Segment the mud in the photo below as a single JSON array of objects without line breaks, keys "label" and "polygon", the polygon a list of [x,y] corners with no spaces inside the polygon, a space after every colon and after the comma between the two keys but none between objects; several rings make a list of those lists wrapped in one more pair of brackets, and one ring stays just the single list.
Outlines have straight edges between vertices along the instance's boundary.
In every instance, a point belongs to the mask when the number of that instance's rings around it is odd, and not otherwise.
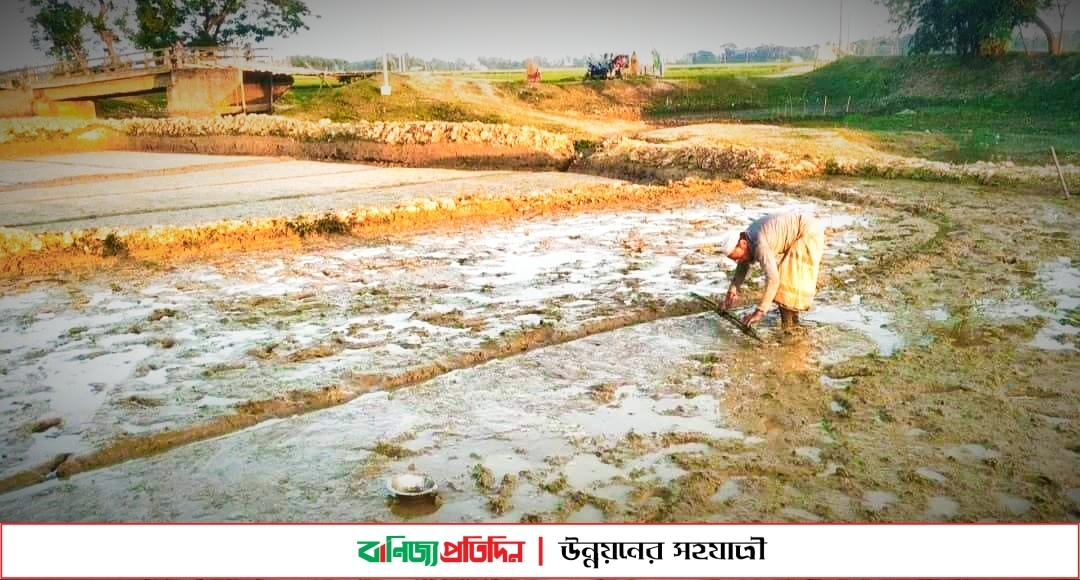
[{"label": "mud", "polygon": [[269,159],[250,157],[210,157],[190,155],[161,156],[127,152],[97,152],[23,157],[0,160],[0,183],[3,191],[21,191],[28,187],[48,185],[62,185],[68,183],[85,183],[89,181],[106,181],[134,176],[165,175],[189,171],[195,168],[217,167],[222,169],[269,161]]},{"label": "mud", "polygon": [[[546,334],[597,332],[649,318],[638,311],[669,310],[693,292],[715,295],[726,290],[726,261],[710,254],[709,244],[729,228],[743,225],[764,212],[780,210],[817,211],[836,234],[829,254],[836,254],[869,224],[870,216],[845,215],[845,206],[799,203],[772,192],[744,191],[738,203],[703,202],[662,212],[586,213],[560,219],[539,219],[474,235],[463,232],[388,240],[376,245],[346,240],[328,241],[303,253],[281,252],[207,259],[180,269],[131,268],[64,282],[24,280],[10,284],[0,307],[8,323],[0,335],[5,372],[0,384],[8,401],[5,468],[0,476],[10,476],[62,453],[83,456],[123,438],[124,449],[137,445],[126,439],[195,428],[193,436],[172,435],[149,447],[163,448],[247,425],[272,412],[243,406],[249,401],[268,401],[297,392],[335,387],[335,399],[304,403],[302,410],[350,399],[363,386],[400,386],[482,361],[523,337],[522,351],[553,342]],[[51,416],[64,422],[40,437],[21,437],[21,426]],[[246,418],[199,427],[201,421],[237,411]],[[127,457],[116,450],[89,463],[97,465]],[[846,324],[858,319],[837,309],[832,315]],[[67,473],[84,470],[68,462]]]},{"label": "mud", "polygon": [[[3,301],[9,334],[38,341],[34,351],[5,352],[5,364],[25,378],[38,360],[86,351],[88,337],[113,338],[106,353],[154,351],[127,377],[112,384],[90,420],[76,408],[84,396],[51,408],[49,385],[11,400],[32,399],[31,408],[7,411],[10,445],[21,445],[21,463],[9,463],[11,492],[0,496],[0,513],[12,519],[140,520],[325,519],[475,521],[1054,520],[1077,519],[1077,362],[1071,353],[1035,339],[1044,335],[1067,346],[1076,309],[1076,246],[1055,234],[1073,227],[1077,216],[1053,198],[1026,197],[1020,205],[993,189],[847,180],[801,184],[798,192],[875,208],[866,212],[831,200],[814,204],[833,217],[820,297],[801,332],[784,335],[771,315],[762,324],[771,346],[760,350],[709,313],[681,317],[676,301],[690,291],[712,294],[723,288],[726,265],[708,252],[710,237],[763,211],[808,204],[768,192],[648,211],[538,218],[480,232],[458,231],[384,239],[377,244],[337,238],[298,254],[273,252],[199,261],[173,271],[136,268],[50,281],[11,283]],[[384,497],[381,477],[406,469],[430,472],[440,483],[440,497],[431,504],[406,506]],[[141,343],[126,331],[138,324],[164,325]],[[106,325],[68,318],[82,308],[91,317],[121,316]],[[933,188],[937,202],[928,205],[920,188]],[[167,393],[174,380],[197,388]],[[647,312],[677,316],[650,323]],[[101,450],[70,458],[69,449]],[[1012,214],[1002,231],[1002,205]],[[265,400],[260,387],[282,396]]]},{"label": "mud", "polygon": [[62,232],[103,228],[145,228],[155,226],[196,226],[226,219],[244,221],[365,207],[394,206],[411,198],[426,197],[453,198],[464,193],[505,193],[584,184],[620,182],[554,173],[518,173],[507,171],[460,171],[444,169],[387,168],[368,165],[291,160],[269,157],[171,155],[123,152],[101,152],[1,161],[0,168],[12,183],[20,181],[18,189],[5,193],[0,204],[4,214],[0,225],[35,233]]},{"label": "mud", "polygon": [[[182,447],[166,454],[47,483],[0,497],[0,514],[15,520],[184,521],[245,519],[287,521],[310,519],[384,521],[403,517],[428,521],[594,520],[597,512],[611,520],[635,520],[635,505],[643,493],[687,474],[671,457],[706,452],[714,445],[728,450],[761,446],[764,439],[729,427],[718,400],[729,380],[705,376],[690,355],[703,352],[720,358],[745,353],[746,347],[708,315],[696,315],[639,325],[450,373],[407,389],[366,394],[345,405],[306,415],[266,422],[233,435]],[[383,478],[408,469],[430,474],[441,484],[439,503],[412,510],[386,498]],[[588,395],[590,385],[615,380],[620,385],[616,399],[602,404]],[[766,356],[784,357],[779,349]]]}]

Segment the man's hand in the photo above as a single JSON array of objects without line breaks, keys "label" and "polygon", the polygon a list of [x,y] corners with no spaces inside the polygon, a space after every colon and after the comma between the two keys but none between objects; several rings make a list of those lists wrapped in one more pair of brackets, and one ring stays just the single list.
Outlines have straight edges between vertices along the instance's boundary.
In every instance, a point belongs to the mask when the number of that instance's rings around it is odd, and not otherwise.
[{"label": "man's hand", "polygon": [[726,311],[731,309],[734,305],[738,297],[738,290],[733,286],[729,288],[726,294],[724,301],[722,305],[722,309]]},{"label": "man's hand", "polygon": [[748,314],[742,318],[742,322],[748,326],[753,326],[757,324],[764,316],[765,312],[761,310],[756,308],[753,312]]}]

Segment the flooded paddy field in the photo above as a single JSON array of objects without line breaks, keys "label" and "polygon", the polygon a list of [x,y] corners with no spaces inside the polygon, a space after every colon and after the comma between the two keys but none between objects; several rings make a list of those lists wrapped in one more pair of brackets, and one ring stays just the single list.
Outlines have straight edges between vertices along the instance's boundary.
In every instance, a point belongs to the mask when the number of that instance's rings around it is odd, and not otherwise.
[{"label": "flooded paddy field", "polygon": [[[870,218],[838,204],[816,206],[771,193],[746,192],[747,204],[717,203],[664,212],[591,213],[564,219],[536,221],[480,232],[432,235],[377,244],[331,243],[312,253],[275,252],[201,261],[183,269],[94,276],[72,283],[39,282],[0,298],[4,374],[0,379],[7,404],[4,412],[8,445],[3,476],[64,453],[84,453],[109,439],[184,427],[252,400],[271,399],[294,390],[317,390],[350,378],[392,375],[476,350],[529,330],[544,327],[574,329],[618,315],[624,310],[685,300],[690,292],[718,294],[726,290],[729,263],[708,251],[709,244],[725,231],[775,209],[815,210],[835,229],[830,254],[855,265],[860,251],[848,247]],[[26,438],[27,425],[56,423],[62,423]]]},{"label": "flooded paddy field", "polygon": [[618,180],[556,172],[473,171],[403,167],[383,167],[363,164],[308,161],[274,157],[201,155],[105,151],[0,160],[0,227],[10,227],[36,233],[91,228],[143,228],[161,225],[195,225],[223,220],[245,220],[329,211],[360,206],[393,206],[406,199],[422,197],[454,197],[462,193],[512,193],[588,183],[618,183]]},{"label": "flooded paddy field", "polygon": [[[4,446],[1,477],[10,481],[36,468],[37,475],[0,496],[1,519],[40,520],[508,521],[1035,520],[1080,519],[1080,404],[1076,394],[1080,256],[1066,233],[1078,225],[1075,211],[1049,199],[1018,201],[992,188],[859,180],[824,180],[789,195],[751,188],[673,207],[512,220],[374,240],[336,237],[289,249],[211,256],[181,264],[131,263],[112,270],[5,281],[0,307],[0,421]],[[819,298],[800,332],[782,334],[773,314],[761,324],[766,346],[753,344],[716,316],[687,305],[690,292],[715,296],[726,290],[732,264],[710,250],[719,235],[770,211],[814,211],[830,229]],[[384,477],[407,469],[429,473],[441,486],[435,502],[406,504],[385,499]],[[233,418],[218,430],[182,439],[205,423]],[[755,300],[762,278],[755,268],[744,300]]]},{"label": "flooded paddy field", "polygon": [[[764,434],[749,434],[730,427],[719,402],[728,381],[713,362],[746,349],[709,315],[695,315],[628,327],[451,373],[410,388],[369,394],[332,409],[265,423],[233,435],[184,447],[160,456],[50,482],[2,497],[0,510],[13,519],[178,520],[292,520],[381,521],[414,516],[436,521],[535,520],[599,521],[628,519],[637,509],[659,516],[664,503],[656,491],[693,472],[693,458],[721,449],[731,453],[768,444]],[[383,477],[409,469],[428,473],[441,484],[439,504],[386,502]],[[745,478],[726,478],[710,497],[718,507],[739,497]],[[748,496],[743,507],[748,510],[758,501]]]},{"label": "flooded paddy field", "polygon": [[[5,458],[4,478],[65,455],[83,455],[126,438],[183,430],[211,417],[231,414],[246,403],[326,388],[369,390],[378,387],[379,377],[399,375],[544,329],[573,332],[634,311],[686,301],[690,292],[713,295],[725,291],[730,264],[710,252],[710,243],[729,228],[745,224],[767,211],[794,209],[816,212],[832,232],[828,253],[840,274],[869,259],[857,239],[874,218],[856,208],[836,203],[810,203],[759,190],[747,190],[732,198],[671,210],[581,214],[569,218],[527,221],[514,226],[396,239],[378,245],[336,240],[304,254],[280,251],[204,260],[186,267],[87,275],[76,281],[11,282],[0,304],[5,323],[2,331]],[[848,347],[890,354],[897,346],[896,334],[877,322],[868,337],[845,339]],[[808,317],[832,317],[855,329],[866,325],[867,315],[839,292],[834,297],[841,302]],[[707,332],[707,342],[738,343],[737,335],[722,326]]]}]

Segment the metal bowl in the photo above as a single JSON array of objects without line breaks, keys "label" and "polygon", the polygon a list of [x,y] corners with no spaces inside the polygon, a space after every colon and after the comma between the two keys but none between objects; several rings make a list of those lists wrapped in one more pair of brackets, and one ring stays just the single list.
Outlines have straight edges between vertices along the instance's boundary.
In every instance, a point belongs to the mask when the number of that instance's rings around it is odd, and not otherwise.
[{"label": "metal bowl", "polygon": [[407,498],[427,496],[433,494],[437,491],[437,484],[433,479],[425,475],[410,473],[403,473],[391,477],[386,480],[386,487],[389,493],[396,497],[403,497]]}]

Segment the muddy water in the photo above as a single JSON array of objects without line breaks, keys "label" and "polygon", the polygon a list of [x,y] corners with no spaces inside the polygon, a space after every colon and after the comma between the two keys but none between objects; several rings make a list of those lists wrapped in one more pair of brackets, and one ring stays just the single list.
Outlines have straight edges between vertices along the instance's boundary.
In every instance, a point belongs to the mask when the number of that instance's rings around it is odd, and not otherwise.
[{"label": "muddy water", "polygon": [[1037,291],[1005,300],[976,300],[968,312],[951,312],[941,307],[925,313],[930,318],[939,322],[946,322],[953,318],[978,317],[997,322],[1030,319],[1042,319],[1035,336],[1024,346],[1047,351],[1075,351],[1080,337],[1080,271],[1068,257],[1059,257],[1040,265],[1035,277],[1039,284]]},{"label": "muddy water", "polygon": [[[190,521],[271,520],[381,521],[413,518],[430,521],[517,521],[527,514],[545,519],[620,520],[634,490],[661,484],[686,473],[670,461],[671,454],[706,451],[713,440],[748,446],[764,444],[764,439],[727,428],[719,397],[729,378],[706,372],[710,360],[754,351],[749,342],[738,340],[711,315],[702,314],[634,326],[451,373],[412,388],[367,394],[345,405],[284,420],[276,420],[224,437],[179,448],[166,454],[42,484],[0,496],[0,518],[14,520]],[[405,505],[388,500],[383,487],[386,476],[409,470],[429,473],[441,485],[437,503]],[[516,479],[495,509],[491,503],[501,492],[478,488],[474,473],[486,468],[497,489],[508,474]],[[580,493],[591,499],[576,508],[569,502]],[[773,349],[766,357],[789,357],[783,349]],[[827,339],[820,341],[820,352],[835,346]]]},{"label": "muddy water", "polygon": [[1039,277],[1043,287],[1051,296],[1053,304],[1046,316],[1048,323],[1043,326],[1032,340],[1031,346],[1051,350],[1061,350],[1076,351],[1080,331],[1080,270],[1073,266],[1069,258],[1060,257],[1055,261],[1046,263],[1040,268]]},{"label": "muddy water", "polygon": [[274,161],[274,159],[245,156],[165,155],[136,152],[125,152],[108,151],[102,152],[52,155],[0,160],[0,185],[21,185],[44,181],[93,175],[120,175],[143,171],[166,170],[200,166],[209,168],[215,165],[225,165],[239,162]]},{"label": "muddy water", "polygon": [[267,157],[101,152],[51,156],[0,162],[0,190],[7,190],[0,200],[0,225],[36,232],[52,232],[106,227],[145,228],[165,224],[201,224],[227,220],[242,220],[327,212],[360,206],[394,206],[409,199],[453,197],[469,193],[508,194],[593,183],[617,184],[620,180],[560,172],[471,171],[425,168],[390,168],[359,164],[289,160]]},{"label": "muddy water", "polygon": [[[814,206],[763,191],[755,203],[702,205],[670,211],[580,215],[566,219],[526,222],[510,228],[400,240],[375,246],[346,241],[307,253],[278,252],[204,263],[178,271],[151,271],[123,277],[101,275],[79,283],[44,282],[6,290],[0,302],[0,416],[5,448],[2,476],[32,467],[60,453],[83,453],[121,435],[141,435],[185,427],[202,419],[231,412],[237,402],[268,399],[293,389],[315,389],[338,382],[344,373],[376,374],[401,372],[446,356],[472,351],[511,332],[546,324],[568,329],[615,314],[628,305],[687,298],[687,293],[717,294],[726,289],[731,263],[701,250],[728,228],[741,226],[765,212],[793,209],[816,210],[833,230],[824,267],[840,278],[866,258],[856,241],[871,219],[839,204]],[[844,345],[831,349],[833,358],[876,349],[887,355],[899,345],[886,319],[837,294],[824,293],[821,305],[807,320],[826,324],[833,336],[846,335]],[[587,435],[589,425],[610,425],[603,413],[580,419]]]}]

